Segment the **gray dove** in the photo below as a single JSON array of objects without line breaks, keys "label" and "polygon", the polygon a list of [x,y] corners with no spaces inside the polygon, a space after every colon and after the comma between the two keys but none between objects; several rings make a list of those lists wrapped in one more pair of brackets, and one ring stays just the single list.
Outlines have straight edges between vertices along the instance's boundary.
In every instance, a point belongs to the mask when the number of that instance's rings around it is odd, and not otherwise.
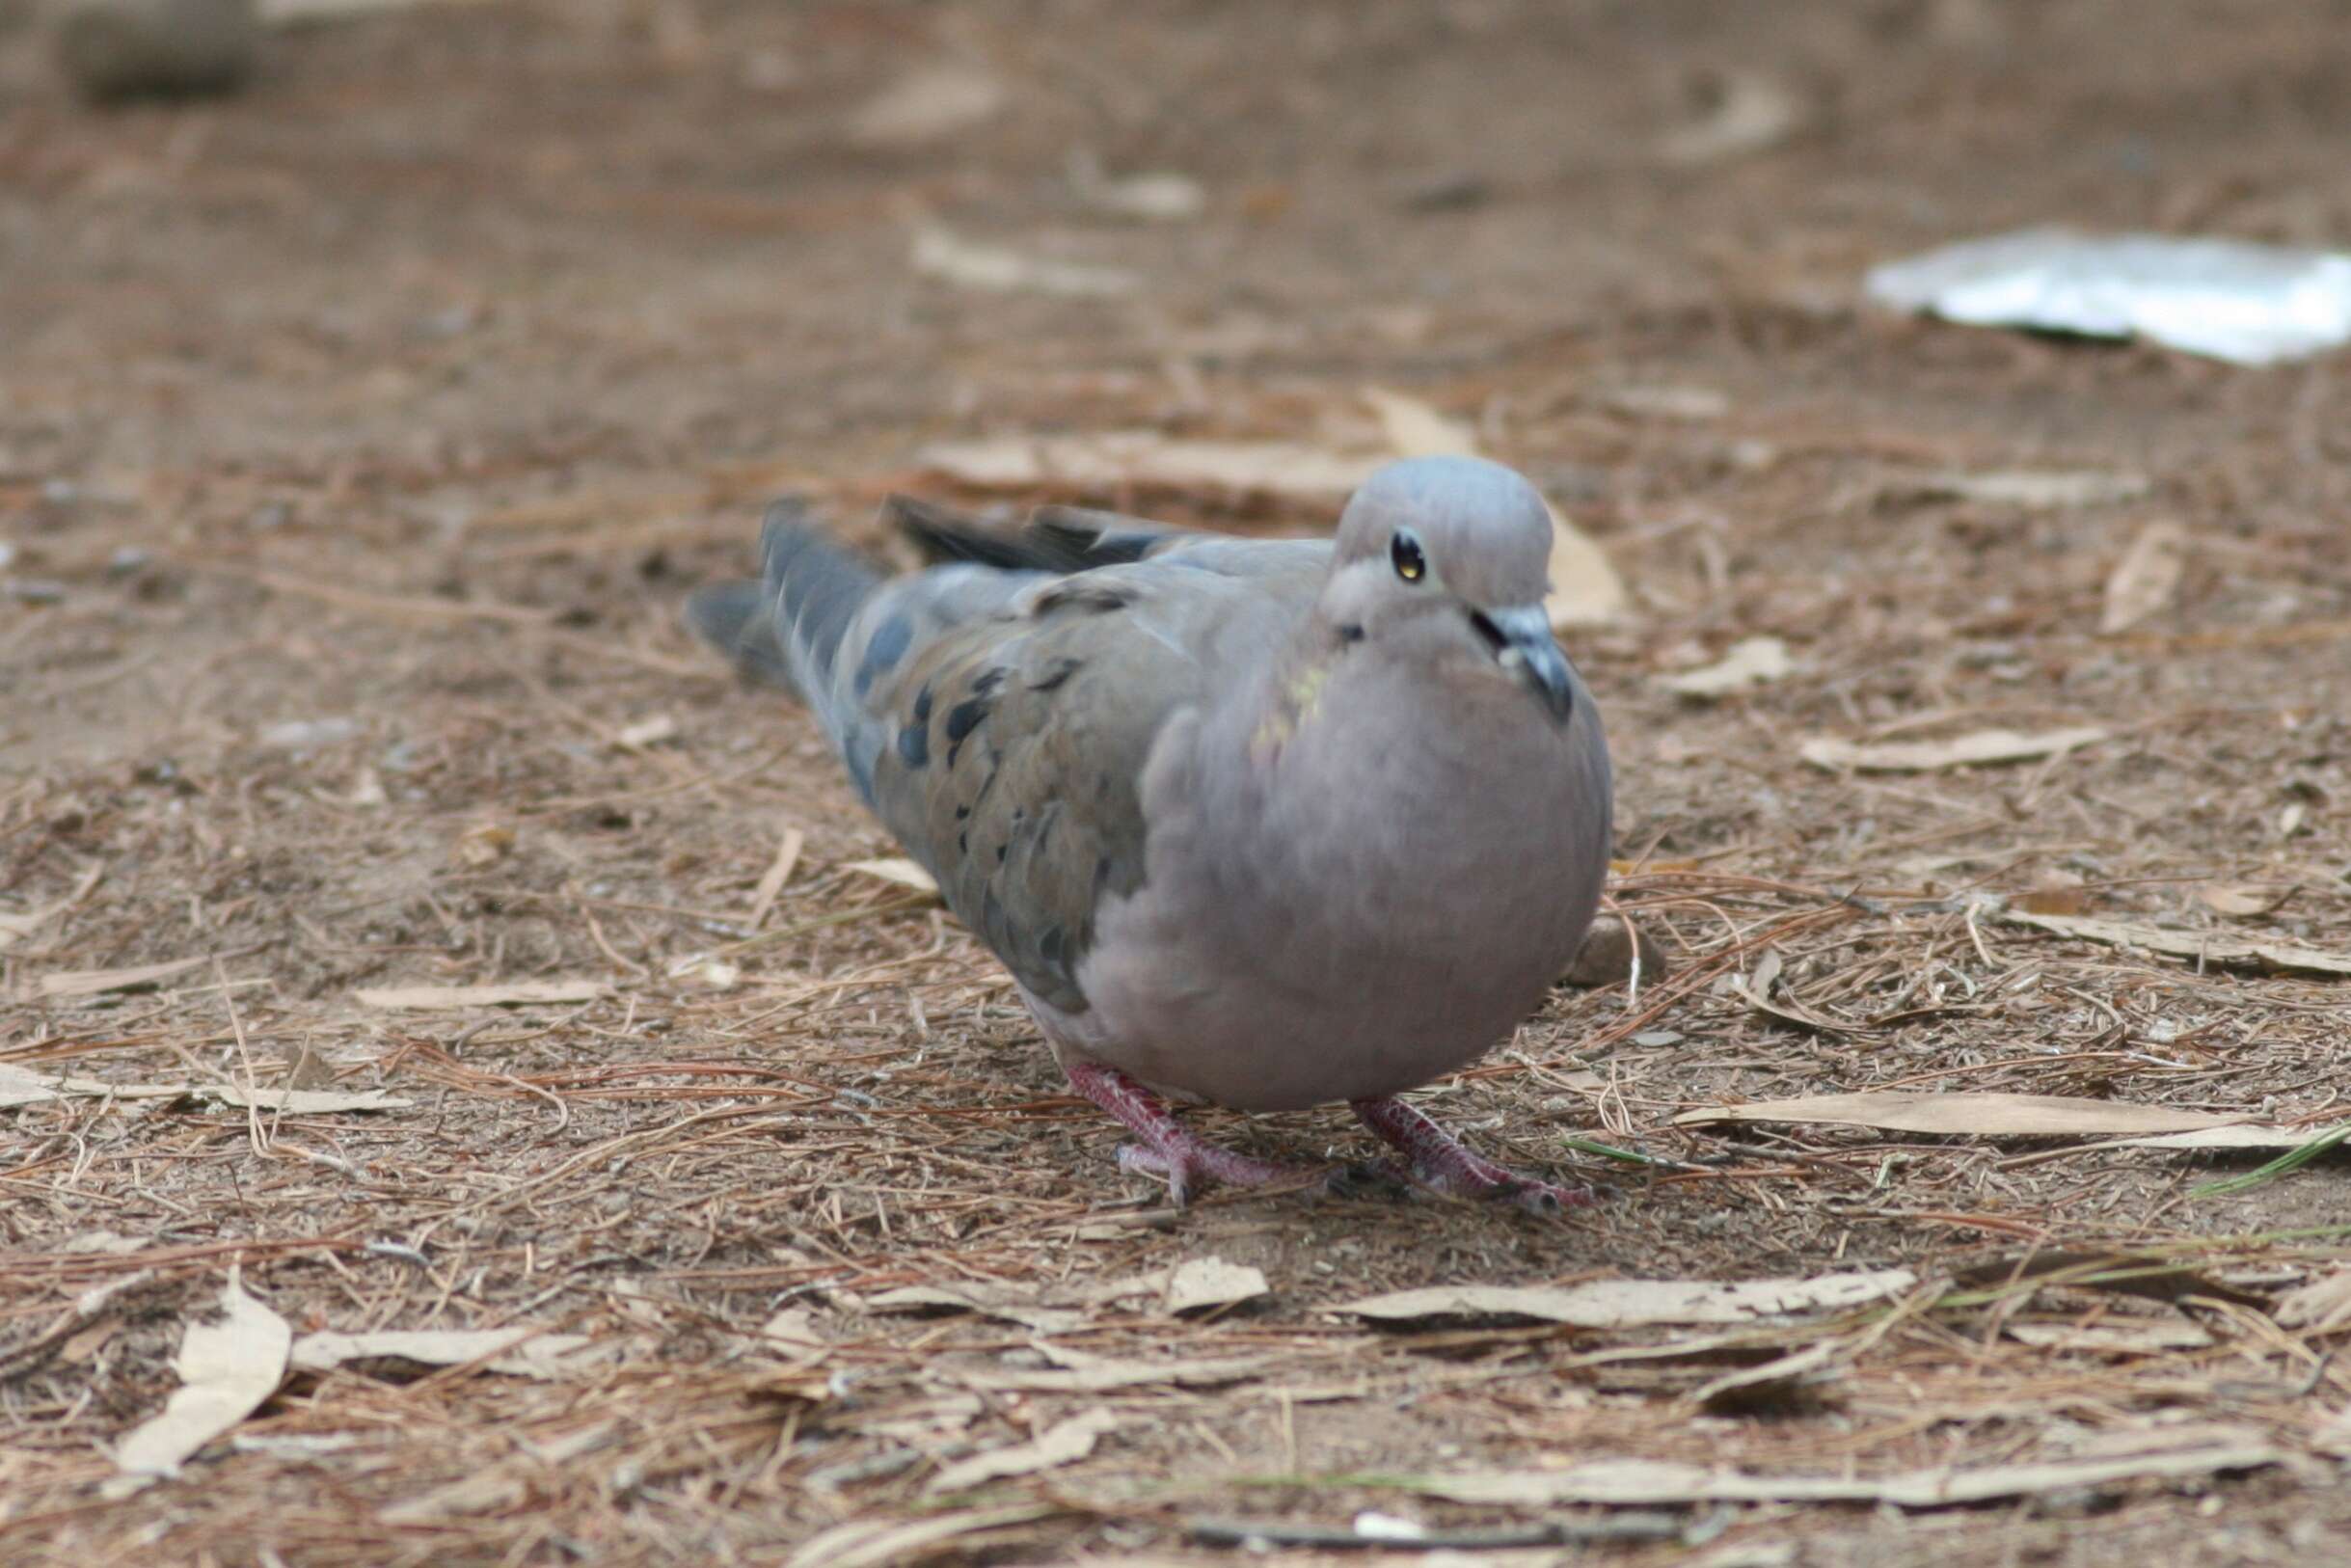
[{"label": "gray dove", "polygon": [[1549,1210],[1592,1194],[1522,1177],[1476,1154],[1395,1095],[1468,1065],[1514,1032],[1575,956],[1599,900],[1610,845],[1611,772],[1598,713],[1543,611],[1553,527],[1543,500],[1518,473],[1484,460],[1433,456],[1383,466],[1352,496],[1332,540],[1252,540],[1181,530],[1073,508],[1045,508],[1010,533],[901,500],[897,521],[945,564],[885,579],[784,503],[771,509],[763,533],[764,581],[712,585],[691,597],[689,621],[749,676],[797,689],[812,708],[863,799],[937,881],[948,906],[1003,960],[1071,1086],[1133,1133],[1120,1164],[1162,1178],[1180,1203],[1204,1180],[1258,1185],[1299,1173],[1210,1144],[1176,1119],[1166,1095],[1260,1112],[1342,1100],[1431,1187]]}]

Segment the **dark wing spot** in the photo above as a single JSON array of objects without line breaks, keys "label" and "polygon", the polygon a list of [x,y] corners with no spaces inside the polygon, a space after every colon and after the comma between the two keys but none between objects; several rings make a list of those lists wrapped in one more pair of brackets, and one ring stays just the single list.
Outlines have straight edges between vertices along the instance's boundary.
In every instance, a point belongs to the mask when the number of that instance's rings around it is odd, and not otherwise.
[{"label": "dark wing spot", "polygon": [[958,704],[948,712],[944,723],[944,736],[949,743],[960,742],[988,716],[989,706],[985,696],[976,696]]},{"label": "dark wing spot", "polygon": [[996,666],[982,672],[971,684],[971,690],[976,697],[986,697],[991,695],[1003,683],[1009,673],[1003,666]]},{"label": "dark wing spot", "polygon": [[1064,657],[1057,660],[1041,674],[1029,684],[1029,689],[1037,691],[1050,691],[1065,684],[1081,665],[1081,662],[1075,658]]},{"label": "dark wing spot", "polygon": [[921,769],[927,765],[929,758],[927,726],[919,721],[902,726],[897,737],[897,749],[902,760],[907,769]]},{"label": "dark wing spot", "polygon": [[917,694],[912,710],[912,718],[917,723],[927,725],[932,714],[933,701],[933,693],[932,686],[926,682]]},{"label": "dark wing spot", "polygon": [[863,698],[879,676],[893,667],[910,644],[913,631],[911,619],[903,613],[890,615],[872,635],[853,678],[853,688],[856,697]]}]

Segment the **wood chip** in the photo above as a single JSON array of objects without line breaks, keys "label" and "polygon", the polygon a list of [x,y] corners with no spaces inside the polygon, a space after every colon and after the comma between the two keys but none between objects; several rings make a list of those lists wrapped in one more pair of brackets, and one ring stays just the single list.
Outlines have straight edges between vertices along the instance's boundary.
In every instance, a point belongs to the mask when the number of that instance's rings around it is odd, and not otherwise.
[{"label": "wood chip", "polygon": [[2106,636],[2126,631],[2154,615],[2171,602],[2183,576],[2188,547],[2187,531],[2177,522],[2160,521],[2148,525],[2137,536],[2105,583],[2099,630]]},{"label": "wood chip", "polygon": [[1906,1268],[1799,1279],[1770,1279],[1742,1282],[1674,1281],[1600,1281],[1573,1286],[1445,1285],[1387,1293],[1349,1303],[1335,1311],[1385,1322],[1417,1322],[1437,1319],[1522,1319],[1594,1328],[1615,1328],[1660,1324],[1724,1324],[1849,1308],[1899,1294],[1917,1285],[1917,1276]]},{"label": "wood chip", "polygon": [[2289,943],[2258,941],[2223,933],[2180,931],[2095,918],[2039,914],[2011,909],[2000,914],[2005,921],[2108,945],[2191,960],[2202,964],[2351,977],[2351,956]]},{"label": "wood chip", "polygon": [[1278,1362],[1274,1357],[1255,1356],[1234,1358],[1161,1359],[1088,1359],[1081,1365],[1059,1368],[958,1367],[948,1373],[966,1386],[981,1391],[1050,1392],[1094,1392],[1144,1387],[1213,1387],[1254,1380]]},{"label": "wood chip", "polygon": [[566,1004],[599,1000],[609,993],[610,988],[599,981],[581,979],[473,986],[418,986],[356,990],[356,999],[365,1006],[390,1010],[419,1011],[454,1010],[467,1008]]},{"label": "wood chip", "polygon": [[1118,1426],[1121,1419],[1111,1411],[1097,1408],[1060,1421],[1031,1441],[981,1453],[941,1470],[924,1489],[932,1494],[964,1490],[993,1480],[1031,1473],[1082,1459],[1092,1452],[1101,1436]]},{"label": "wood chip", "polygon": [[1797,753],[1805,762],[1831,771],[1920,772],[2056,756],[2110,738],[2108,730],[2083,726],[2034,735],[1995,729],[1936,741],[1858,743],[1820,736],[1803,742]]},{"label": "wood chip", "polygon": [[1052,1306],[1039,1300],[1035,1291],[1017,1287],[959,1284],[956,1285],[917,1285],[895,1288],[869,1298],[866,1305],[876,1311],[894,1311],[935,1310],[963,1311],[1019,1324],[1041,1333],[1060,1333],[1087,1325],[1092,1315],[1081,1309]]},{"label": "wood chip", "polygon": [[285,1320],[244,1289],[234,1268],[218,1301],[223,1316],[217,1321],[189,1326],[174,1365],[180,1383],[161,1412],[131,1431],[116,1449],[117,1475],[104,1494],[117,1500],[177,1473],[181,1465],[208,1443],[230,1430],[276,1392],[285,1373],[293,1336]]},{"label": "wood chip", "polygon": [[1888,1091],[1791,1098],[1694,1110],[1673,1117],[1675,1126],[1729,1122],[1818,1123],[1861,1126],[1883,1130],[1959,1136],[2051,1136],[2164,1134],[2223,1127],[2244,1119],[2219,1114],[2090,1098],[1998,1093],[1917,1093]]},{"label": "wood chip", "polygon": [[319,1115],[360,1112],[385,1112],[411,1108],[415,1102],[383,1091],[337,1091],[261,1088],[246,1089],[233,1086],[205,1086],[194,1092],[231,1107],[282,1111],[294,1115]]}]

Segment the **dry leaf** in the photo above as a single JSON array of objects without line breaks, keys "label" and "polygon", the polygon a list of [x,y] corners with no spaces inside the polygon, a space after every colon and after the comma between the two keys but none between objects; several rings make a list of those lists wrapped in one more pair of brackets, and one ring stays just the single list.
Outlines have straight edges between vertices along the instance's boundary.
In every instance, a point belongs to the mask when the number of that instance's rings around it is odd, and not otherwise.
[{"label": "dry leaf", "polygon": [[484,1330],[378,1331],[360,1333],[320,1332],[304,1336],[292,1345],[290,1365],[297,1370],[323,1372],[354,1361],[392,1360],[436,1366],[459,1365],[481,1362],[487,1370],[545,1379],[565,1371],[561,1359],[592,1342],[585,1335],[545,1334],[527,1326]]},{"label": "dry leaf", "polygon": [[910,1522],[858,1521],[830,1528],[804,1542],[785,1563],[785,1568],[892,1568],[928,1559],[935,1548],[967,1536],[1052,1517],[1063,1510],[1052,1504],[1023,1503],[933,1516]]},{"label": "dry leaf", "polygon": [[106,1496],[119,1499],[173,1474],[203,1446],[239,1423],[276,1392],[286,1370],[292,1337],[290,1327],[274,1311],[245,1291],[234,1268],[219,1299],[224,1316],[217,1322],[190,1325],[174,1365],[180,1383],[161,1412],[130,1432],[116,1448],[117,1478],[108,1484]]},{"label": "dry leaf", "polygon": [[1134,293],[1141,287],[1142,278],[1128,270],[1034,257],[1011,249],[963,240],[942,228],[927,227],[917,231],[911,253],[911,264],[916,273],[975,291],[997,293],[1032,292],[1068,298],[1111,298]]},{"label": "dry leaf", "polygon": [[410,1109],[414,1102],[383,1091],[333,1091],[263,1088],[245,1089],[234,1086],[203,1086],[193,1092],[234,1108],[256,1108],[298,1115],[316,1115]]},{"label": "dry leaf", "polygon": [[1476,443],[1469,428],[1418,397],[1377,387],[1366,387],[1361,394],[1376,415],[1391,446],[1398,457],[1478,455]]},{"label": "dry leaf", "polygon": [[2085,726],[2033,735],[2004,730],[1988,730],[1938,741],[1856,743],[1824,737],[1804,741],[1798,751],[1804,761],[1829,770],[1914,772],[2050,757],[2109,738],[2107,730]]},{"label": "dry leaf", "polygon": [[998,78],[964,65],[938,65],[913,70],[888,85],[851,114],[845,127],[850,143],[868,149],[897,151],[939,142],[993,118],[1007,102],[1007,90]]},{"label": "dry leaf", "polygon": [[2192,1321],[2178,1319],[2148,1322],[2042,1323],[2010,1321],[2002,1327],[2006,1335],[2018,1342],[2038,1348],[2105,1354],[2158,1354],[2176,1350],[2208,1348],[2215,1342],[2209,1333]]},{"label": "dry leaf", "polygon": [[1678,167],[1693,167],[1765,149],[1784,141],[1804,119],[1804,104],[1790,89],[1775,79],[1750,71],[1732,71],[1719,80],[1715,107],[1700,121],[1663,135],[1655,146],[1660,160]]},{"label": "dry leaf", "polygon": [[2319,1333],[2332,1332],[2351,1323],[2351,1269],[2342,1269],[2286,1293],[2277,1301],[2274,1315],[2280,1325]]},{"label": "dry leaf", "polygon": [[1989,1092],[1939,1094],[1886,1092],[1807,1096],[1689,1111],[1672,1118],[1675,1125],[1737,1122],[1822,1123],[1862,1126],[1884,1130],[1961,1136],[2141,1135],[2182,1132],[2225,1126],[2243,1119],[2214,1114],[2097,1099]]},{"label": "dry leaf", "polygon": [[1086,1325],[1091,1314],[1079,1309],[1050,1306],[1038,1300],[1035,1291],[1014,1287],[969,1284],[963,1285],[920,1285],[898,1287],[867,1299],[867,1307],[883,1311],[933,1310],[959,1311],[1020,1324],[1040,1333],[1061,1333]]},{"label": "dry leaf", "polygon": [[1094,1392],[1152,1386],[1212,1387],[1252,1380],[1278,1362],[1273,1356],[1175,1360],[1085,1358],[1077,1365],[1052,1369],[955,1367],[950,1374],[968,1387],[984,1391],[1049,1392]]},{"label": "dry leaf", "polygon": [[1023,490],[1041,488],[1110,489],[1136,484],[1336,500],[1351,493],[1377,465],[1377,459],[1351,457],[1302,445],[1170,439],[1148,430],[1070,436],[1013,437],[929,446],[916,456],[920,466],[971,486]]},{"label": "dry leaf", "polygon": [[2111,635],[2137,625],[2167,606],[2184,575],[2188,537],[2183,527],[2176,522],[2158,521],[2144,527],[2106,581],[2099,632]]},{"label": "dry leaf", "polygon": [[1659,677],[1657,684],[1680,694],[1705,698],[1716,697],[1775,681],[1793,672],[1794,666],[1784,641],[1771,635],[1747,638],[1732,646],[1720,661],[1711,665],[1678,674]]},{"label": "dry leaf", "polygon": [[1578,1503],[1618,1506],[1682,1505],[1708,1502],[1875,1502],[1918,1509],[1972,1505],[2007,1498],[2074,1490],[2137,1478],[2182,1477],[2261,1468],[2282,1461],[2283,1452],[2250,1430],[2222,1430],[2160,1435],[2168,1446],[2114,1454],[2092,1452],[2013,1464],[1917,1470],[1875,1477],[1820,1474],[1771,1476],[1666,1461],[1621,1459],[1587,1462],[1554,1472],[1503,1472],[1407,1478],[1412,1491],[1466,1503],[1545,1507]]},{"label": "dry leaf", "polygon": [[1602,549],[1547,500],[1554,527],[1553,550],[1547,567],[1552,588],[1544,603],[1550,623],[1555,631],[1631,619],[1632,602],[1621,578]]},{"label": "dry leaf", "polygon": [[2031,510],[2068,509],[2131,500],[2147,494],[2151,485],[2146,475],[2128,473],[2015,471],[1974,473],[1943,473],[1901,481],[1888,488],[1924,500],[1961,500]]},{"label": "dry leaf", "polygon": [[1169,1277],[1163,1300],[1165,1311],[1176,1314],[1231,1305],[1269,1294],[1270,1288],[1264,1273],[1254,1267],[1230,1263],[1214,1257],[1188,1260],[1176,1266]]},{"label": "dry leaf", "polygon": [[1608,388],[1599,393],[1601,402],[1611,411],[1634,416],[1697,422],[1722,418],[1732,410],[1731,397],[1716,389],[1693,386],[1651,385]]},{"label": "dry leaf", "polygon": [[930,873],[914,860],[903,857],[887,857],[851,862],[844,866],[844,870],[882,880],[935,897],[939,894],[938,885]]},{"label": "dry leaf", "polygon": [[1071,182],[1078,195],[1094,210],[1119,218],[1150,223],[1186,222],[1197,218],[1206,209],[1207,196],[1200,182],[1185,175],[1170,172],[1149,172],[1119,176],[1107,176],[1096,157],[1082,151],[1072,154],[1068,162]]},{"label": "dry leaf", "polygon": [[61,999],[145,988],[197,967],[208,960],[201,957],[151,964],[114,969],[59,972],[40,977],[33,988],[35,996],[45,999]]},{"label": "dry leaf", "polygon": [[2098,943],[2191,960],[2206,964],[2351,977],[2351,956],[2288,943],[2256,941],[2220,933],[2179,931],[2094,918],[2037,914],[2012,909],[2001,913],[2004,920]]},{"label": "dry leaf", "polygon": [[941,1470],[925,1487],[928,1493],[959,1491],[993,1480],[1034,1473],[1075,1461],[1090,1454],[1102,1435],[1119,1425],[1119,1418],[1111,1411],[1096,1408],[1059,1422],[1029,1442],[981,1453]]},{"label": "dry leaf", "polygon": [[1906,1268],[1797,1279],[1770,1279],[1743,1282],[1671,1281],[1602,1281],[1572,1286],[1451,1285],[1387,1293],[1346,1304],[1336,1311],[1387,1323],[1450,1318],[1525,1319],[1593,1328],[1617,1328],[1655,1324],[1724,1324],[1823,1310],[1839,1310],[1899,1294],[1916,1285],[1918,1277]]},{"label": "dry leaf", "polygon": [[422,986],[361,989],[354,993],[361,1005],[391,1010],[426,1011],[487,1007],[563,1004],[593,1001],[609,994],[609,987],[599,982],[581,979],[473,986]]},{"label": "dry leaf", "polygon": [[661,713],[615,732],[614,741],[622,750],[642,751],[662,742],[674,738],[678,732],[678,724],[672,716]]},{"label": "dry leaf", "polygon": [[[2265,916],[2280,907],[2297,889],[2296,885],[2234,884],[2214,883],[2201,888],[2198,894],[2200,901],[2216,912],[2230,917],[2255,917]],[[2067,912],[2035,909],[2037,913]]]}]

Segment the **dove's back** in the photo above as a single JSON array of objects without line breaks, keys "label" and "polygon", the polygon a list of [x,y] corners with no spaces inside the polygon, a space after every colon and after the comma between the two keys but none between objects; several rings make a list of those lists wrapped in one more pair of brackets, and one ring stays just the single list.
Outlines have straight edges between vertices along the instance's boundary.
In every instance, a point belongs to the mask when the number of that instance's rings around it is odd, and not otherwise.
[{"label": "dove's back", "polygon": [[1175,716],[1196,710],[1239,672],[1270,665],[1308,610],[1330,556],[1327,541],[1249,541],[1168,529],[1115,516],[1048,507],[1016,536],[993,532],[926,507],[894,501],[898,523],[935,555],[962,558],[886,581],[841,549],[788,502],[771,509],[763,533],[764,581],[704,588],[689,602],[689,621],[751,678],[797,689],[816,714],[862,798],[938,883],[949,907],[1005,961],[1031,999],[1064,1017],[1086,1014],[1090,1004],[1077,979],[1105,902],[1134,894],[1145,878],[1145,830],[1139,792],[1154,745]]}]

